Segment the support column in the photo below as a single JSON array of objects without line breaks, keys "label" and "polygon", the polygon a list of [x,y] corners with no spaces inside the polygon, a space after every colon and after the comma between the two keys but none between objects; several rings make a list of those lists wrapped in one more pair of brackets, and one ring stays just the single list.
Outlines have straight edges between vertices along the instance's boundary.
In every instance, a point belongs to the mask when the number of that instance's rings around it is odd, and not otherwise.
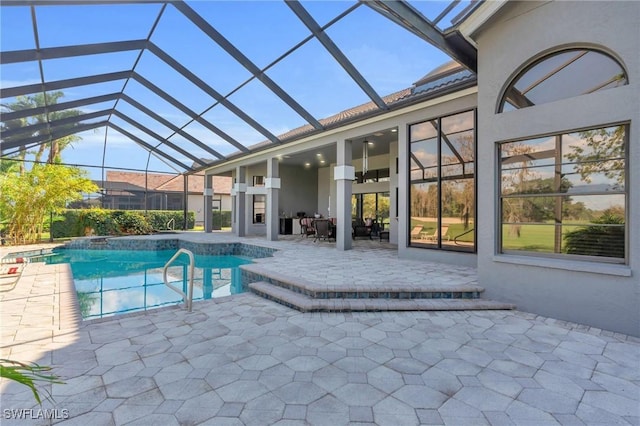
[{"label": "support column", "polygon": [[397,241],[399,249],[408,247],[410,242],[409,236],[410,228],[410,207],[408,202],[410,190],[410,186],[408,186],[409,166],[409,160],[411,149],[408,142],[408,126],[404,124],[399,125],[397,134],[398,138],[398,191],[396,203],[398,207],[397,228]]},{"label": "support column", "polygon": [[347,140],[342,140],[337,142],[337,164],[334,169],[334,179],[336,182],[336,213],[337,223],[336,248],[343,251],[352,249],[351,205],[352,191],[352,183],[355,178],[355,168],[351,165],[352,159],[352,142]]},{"label": "support column", "polygon": [[246,167],[236,167],[236,182],[234,186],[235,198],[235,202],[236,230],[235,234],[239,237],[244,237],[246,234],[246,193],[247,189],[246,180]]},{"label": "support column", "polygon": [[213,186],[213,175],[208,175],[208,173],[205,177],[204,202],[204,223],[205,233],[211,233],[213,229],[213,217],[212,208]]},{"label": "support column", "polygon": [[270,158],[267,162],[267,176],[265,182],[265,186],[267,193],[266,198],[267,240],[274,241],[278,241],[279,227],[279,191],[281,184],[279,176],[279,163],[277,158]]},{"label": "support column", "polygon": [[189,229],[188,226],[188,210],[189,212],[188,203],[188,179],[189,175],[185,174],[184,176],[183,174],[183,228],[185,231]]}]

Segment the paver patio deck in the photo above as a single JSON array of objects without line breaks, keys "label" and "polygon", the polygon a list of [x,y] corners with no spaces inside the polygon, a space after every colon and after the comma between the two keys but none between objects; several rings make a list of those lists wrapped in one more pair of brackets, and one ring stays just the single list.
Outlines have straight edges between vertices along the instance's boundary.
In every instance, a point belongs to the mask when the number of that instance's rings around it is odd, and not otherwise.
[{"label": "paver patio deck", "polygon": [[[66,265],[48,265],[29,263],[15,289],[0,294],[2,340],[0,357],[51,365],[67,384],[48,386],[55,400],[58,419],[32,419],[38,412],[21,411],[29,422],[15,418],[20,409],[38,409],[28,388],[5,380],[0,384],[3,424],[156,425],[186,424],[311,425],[365,424],[394,425],[430,424],[467,425],[640,424],[640,339],[517,311],[302,313],[248,293],[194,303],[193,313],[174,307],[85,322],[79,320],[70,273]],[[329,244],[294,239],[270,243],[258,238],[242,240],[282,249],[276,257],[258,261],[263,266],[327,283],[367,279],[384,284],[396,271],[408,280],[431,279],[454,284],[476,282],[474,269],[401,260],[383,243],[358,242],[352,252],[338,252]],[[332,266],[312,278],[299,261],[310,255]],[[229,234],[188,234],[180,237],[209,241],[234,241]],[[10,251],[3,246],[0,257]],[[42,408],[55,408],[49,401]]]}]

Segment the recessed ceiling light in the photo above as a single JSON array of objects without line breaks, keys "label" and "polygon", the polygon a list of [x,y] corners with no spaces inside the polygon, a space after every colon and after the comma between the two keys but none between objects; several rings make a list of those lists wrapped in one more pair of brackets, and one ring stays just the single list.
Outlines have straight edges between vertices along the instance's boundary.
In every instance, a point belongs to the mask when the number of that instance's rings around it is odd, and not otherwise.
[{"label": "recessed ceiling light", "polygon": [[322,153],[317,153],[316,156],[318,157],[322,157]]},{"label": "recessed ceiling light", "polygon": [[397,129],[395,128],[393,129],[391,129],[392,134],[393,133],[396,133],[397,131]]},{"label": "recessed ceiling light", "polygon": [[367,142],[369,146],[373,146],[374,144],[374,142],[370,141]]},{"label": "recessed ceiling light", "polygon": [[310,167],[312,165],[308,162],[307,162],[303,165],[306,167]]},{"label": "recessed ceiling light", "polygon": [[321,165],[322,164],[325,164],[325,160],[320,160]]}]

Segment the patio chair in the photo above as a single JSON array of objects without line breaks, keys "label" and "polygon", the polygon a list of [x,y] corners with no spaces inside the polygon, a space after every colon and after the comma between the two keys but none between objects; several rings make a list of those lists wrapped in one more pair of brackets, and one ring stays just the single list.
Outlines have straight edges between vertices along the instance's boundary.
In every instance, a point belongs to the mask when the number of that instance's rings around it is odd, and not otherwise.
[{"label": "patio chair", "polygon": [[301,235],[305,237],[307,237],[310,235],[315,235],[315,230],[313,226],[313,218],[301,217],[299,221],[300,223]]},{"label": "patio chair", "polygon": [[329,220],[325,219],[319,219],[312,222],[315,229],[314,243],[321,238],[325,240],[331,238],[330,225]]},{"label": "patio chair", "polygon": [[354,241],[356,237],[365,237],[371,239],[371,227],[366,225],[362,219],[355,219],[352,223],[352,238]]},{"label": "patio chair", "polygon": [[450,240],[450,236],[447,234],[449,226],[447,225],[443,225],[440,229],[440,234],[438,233],[438,229],[437,228],[435,229],[433,234],[430,234],[426,232],[421,233],[421,239],[425,240],[434,241],[434,242],[438,240],[439,234],[440,235],[442,236],[442,239],[446,239],[448,241]]},{"label": "patio chair", "polygon": [[418,239],[421,235],[421,231],[422,233],[423,226],[415,226],[412,230],[410,234],[410,239]]}]

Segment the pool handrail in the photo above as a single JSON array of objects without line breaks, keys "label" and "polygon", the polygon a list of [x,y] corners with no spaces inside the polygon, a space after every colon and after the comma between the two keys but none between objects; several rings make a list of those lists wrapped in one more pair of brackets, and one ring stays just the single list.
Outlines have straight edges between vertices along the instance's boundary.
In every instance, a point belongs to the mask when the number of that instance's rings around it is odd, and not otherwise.
[{"label": "pool handrail", "polygon": [[[190,313],[192,311],[193,289],[194,268],[195,262],[193,253],[187,249],[181,248],[174,255],[165,265],[163,269],[163,280],[165,285],[176,292],[180,294],[185,302],[185,306]],[[180,289],[170,284],[167,278],[167,272],[170,264],[174,262],[181,254],[187,254],[189,258],[188,283],[188,295],[186,294]]]}]

